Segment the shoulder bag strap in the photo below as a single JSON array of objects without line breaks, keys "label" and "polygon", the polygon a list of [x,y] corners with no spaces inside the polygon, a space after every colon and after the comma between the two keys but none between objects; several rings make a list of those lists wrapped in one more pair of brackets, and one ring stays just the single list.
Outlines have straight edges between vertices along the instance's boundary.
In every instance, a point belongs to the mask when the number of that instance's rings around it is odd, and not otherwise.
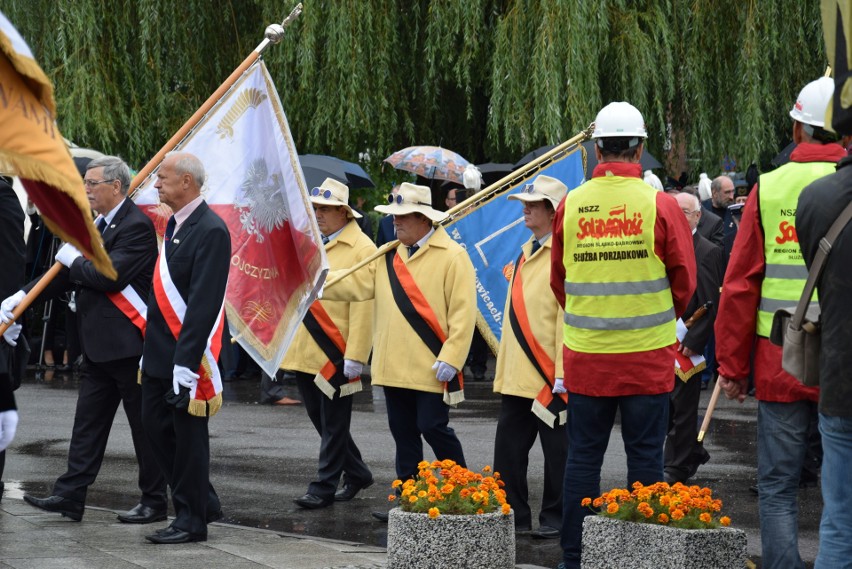
[{"label": "shoulder bag strap", "polygon": [[824,237],[820,240],[819,245],[809,272],[803,292],[790,323],[793,329],[801,329],[808,306],[812,297],[814,288],[822,273],[825,261],[831,249],[834,242],[840,233],[852,218],[852,202],[850,202],[841,213],[831,226]]}]

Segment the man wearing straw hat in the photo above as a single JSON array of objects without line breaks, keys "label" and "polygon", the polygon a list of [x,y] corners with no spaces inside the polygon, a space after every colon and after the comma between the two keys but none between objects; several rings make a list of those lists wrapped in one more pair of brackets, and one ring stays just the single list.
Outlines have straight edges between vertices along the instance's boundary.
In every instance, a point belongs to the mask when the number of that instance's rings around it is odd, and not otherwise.
[{"label": "man wearing straw hat", "polygon": [[544,457],[544,486],[539,517],[540,526],[532,535],[539,538],[552,539],[559,537],[562,524],[562,489],[568,443],[565,431],[567,397],[563,386],[562,337],[562,309],[549,290],[552,222],[558,205],[567,192],[566,186],[558,180],[541,174],[518,193],[510,194],[507,199],[521,201],[525,225],[532,232],[515,265],[504,312],[509,317],[504,320],[494,382],[494,391],[501,394],[501,409],[498,421],[495,442],[494,468],[505,483],[506,497],[515,513],[515,525],[518,531],[530,531],[532,519],[528,498],[527,471],[530,450],[538,434]]},{"label": "man wearing straw hat", "polygon": [[[293,501],[307,510],[327,507],[335,501],[350,501],[361,489],[369,487],[373,481],[372,473],[362,459],[360,452],[350,434],[352,395],[361,390],[361,371],[370,354],[372,339],[372,301],[356,302],[340,302],[326,299],[313,304],[296,334],[281,365],[284,375],[295,380],[309,417],[321,438],[317,476],[310,484],[306,494]],[[356,220],[362,216],[349,206],[349,187],[328,177],[319,187],[313,188],[310,198],[323,239],[331,270],[350,267],[375,252],[377,247],[361,230]],[[342,475],[343,489],[336,491]]]},{"label": "man wearing straw hat", "polygon": [[[426,440],[439,460],[449,459],[464,466],[465,462],[461,444],[449,424],[448,405],[456,405],[464,399],[461,370],[466,360],[475,323],[476,308],[474,270],[465,250],[452,240],[442,227],[433,228],[433,223],[444,219],[445,214],[432,208],[429,187],[403,183],[396,194],[390,194],[388,205],[375,207],[377,211],[393,215],[398,243],[377,259],[325,291],[325,299],[352,301],[375,299],[372,372],[373,384],[384,387],[390,429],[396,444],[396,475],[403,480],[416,476],[418,463],[423,460],[422,439]],[[374,514],[378,519],[386,520],[387,513]]]}]

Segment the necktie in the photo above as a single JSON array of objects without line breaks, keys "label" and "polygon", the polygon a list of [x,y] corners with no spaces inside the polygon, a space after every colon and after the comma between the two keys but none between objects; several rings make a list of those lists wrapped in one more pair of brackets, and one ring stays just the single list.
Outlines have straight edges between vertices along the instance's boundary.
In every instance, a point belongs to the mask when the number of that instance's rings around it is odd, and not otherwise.
[{"label": "necktie", "polygon": [[324,245],[329,243],[329,237],[328,237],[324,235],[322,237],[322,241]]},{"label": "necktie", "polygon": [[531,256],[539,249],[541,248],[541,243],[536,239],[534,239],[532,243],[532,247],[530,255]]},{"label": "necktie", "polygon": [[107,225],[105,218],[102,217],[98,222],[96,226],[98,230],[101,234],[103,234],[105,229],[106,229]]},{"label": "necktie", "polygon": [[409,257],[410,259],[419,249],[419,245],[413,245],[408,247]]},{"label": "necktie", "polygon": [[175,230],[176,222],[175,217],[172,215],[168,220],[164,237],[164,241],[167,243],[167,247],[173,236]]}]

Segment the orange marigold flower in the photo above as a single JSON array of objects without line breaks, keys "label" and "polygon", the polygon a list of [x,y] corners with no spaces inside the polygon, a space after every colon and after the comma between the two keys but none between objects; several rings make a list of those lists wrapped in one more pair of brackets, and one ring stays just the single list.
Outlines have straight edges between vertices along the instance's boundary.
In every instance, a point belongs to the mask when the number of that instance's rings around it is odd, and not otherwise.
[{"label": "orange marigold flower", "polygon": [[593,505],[596,509],[597,508],[601,507],[603,503],[603,499],[599,497],[593,500]]},{"label": "orange marigold flower", "polygon": [[483,467],[482,471],[487,473],[491,472],[492,469],[491,466],[487,465]]},{"label": "orange marigold flower", "polygon": [[671,518],[674,520],[679,520],[683,518],[684,517],[684,513],[682,510],[678,509],[674,509],[671,513]]},{"label": "orange marigold flower", "polygon": [[592,501],[591,498],[585,497],[581,502],[581,506],[582,506],[586,507],[590,505]]},{"label": "orange marigold flower", "polygon": [[413,495],[409,497],[409,503],[413,503],[417,502],[417,497]]},{"label": "orange marigold flower", "polygon": [[669,516],[664,513],[660,513],[658,517],[658,521],[662,524],[667,524],[669,521]]},{"label": "orange marigold flower", "polygon": [[607,512],[610,514],[614,514],[618,512],[619,511],[619,507],[617,503],[613,502],[614,503],[610,503],[607,507]]},{"label": "orange marigold flower", "polygon": [[418,498],[422,498],[427,496],[427,492],[423,490],[420,490],[417,494]]},{"label": "orange marigold flower", "polygon": [[480,515],[484,514],[484,510],[481,508],[476,511],[477,516],[478,515]]},{"label": "orange marigold flower", "polygon": [[402,480],[396,479],[398,480],[394,480],[392,484],[392,488],[396,488],[400,487],[403,483]]},{"label": "orange marigold flower", "polygon": [[728,516],[724,516],[719,519],[721,525],[726,527],[730,525],[731,521],[729,517]]},{"label": "orange marigold flower", "polygon": [[439,509],[437,507],[433,507],[428,510],[428,513],[429,517],[433,519],[439,517],[440,513]]},{"label": "orange marigold flower", "polygon": [[504,515],[508,515],[511,511],[511,509],[510,505],[504,502],[501,507],[501,511]]},{"label": "orange marigold flower", "polygon": [[449,484],[445,484],[441,489],[442,494],[448,494],[452,493],[455,487],[451,484],[447,483]]},{"label": "orange marigold flower", "polygon": [[710,523],[712,518],[710,514],[705,512],[705,513],[700,514],[699,518],[702,522],[706,523]]},{"label": "orange marigold flower", "polygon": [[397,498],[395,494],[391,494],[389,495],[388,496],[388,501],[391,502],[395,501]]}]

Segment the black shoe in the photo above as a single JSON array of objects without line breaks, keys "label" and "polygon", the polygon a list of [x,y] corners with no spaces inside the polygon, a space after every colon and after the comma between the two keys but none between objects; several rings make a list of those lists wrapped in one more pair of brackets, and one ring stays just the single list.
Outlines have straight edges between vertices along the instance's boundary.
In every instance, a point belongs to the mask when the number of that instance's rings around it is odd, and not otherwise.
[{"label": "black shoe", "polygon": [[307,493],[301,497],[293,500],[295,503],[301,507],[307,509],[318,509],[326,507],[332,504],[334,500],[332,499],[323,498],[314,494]]},{"label": "black shoe", "polygon": [[2,500],[4,489],[4,484],[1,480],[0,483],[0,503]]},{"label": "black shoe", "polygon": [[69,499],[53,495],[46,498],[38,498],[25,493],[24,500],[31,505],[37,508],[50,512],[60,513],[63,516],[68,517],[74,521],[81,521],[85,507],[82,503],[76,502]]},{"label": "black shoe", "polygon": [[664,481],[671,486],[679,482],[684,482],[680,478],[674,474],[673,474],[668,471],[664,471]]},{"label": "black shoe", "polygon": [[200,542],[208,540],[206,534],[193,534],[170,526],[164,530],[158,531],[153,534],[145,536],[145,539],[156,544],[176,544],[194,542]]},{"label": "black shoe", "polygon": [[558,539],[560,536],[560,530],[549,526],[541,526],[536,530],[531,532],[530,534],[533,538],[542,539]]},{"label": "black shoe", "polygon": [[374,519],[387,524],[389,517],[389,513],[386,511],[375,511],[370,513]]},{"label": "black shoe", "polygon": [[349,501],[353,499],[357,495],[359,491],[369,488],[373,483],[373,478],[364,484],[357,484],[345,482],[343,488],[337,491],[334,496],[334,500],[342,502]]},{"label": "black shoe", "polygon": [[132,509],[125,513],[116,515],[119,522],[135,524],[146,524],[166,520],[167,516],[167,509],[158,510],[140,503]]}]

